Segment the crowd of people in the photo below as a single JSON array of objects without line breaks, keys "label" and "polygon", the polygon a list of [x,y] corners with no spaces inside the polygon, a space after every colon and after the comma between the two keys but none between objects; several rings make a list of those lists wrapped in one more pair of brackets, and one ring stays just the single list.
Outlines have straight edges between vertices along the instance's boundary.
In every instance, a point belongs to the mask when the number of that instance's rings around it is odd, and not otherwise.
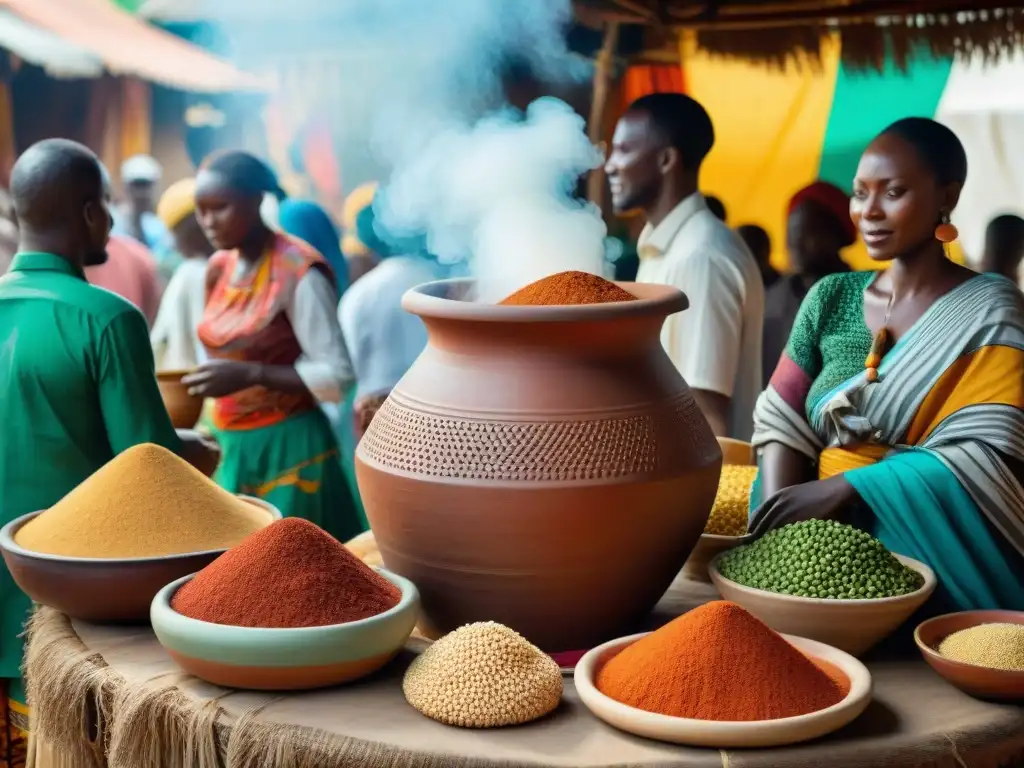
[{"label": "crowd of people", "polygon": [[[730,229],[722,203],[700,192],[700,167],[716,142],[712,119],[698,102],[682,94],[654,94],[635,101],[616,126],[605,169],[616,211],[639,211],[646,223],[637,243],[636,281],[673,284],[689,296],[690,308],[667,319],[661,340],[716,435],[752,441],[761,467],[752,494],[751,526],[756,533],[794,521],[826,517],[866,525],[894,551],[929,562],[941,578],[940,600],[953,607],[1024,609],[1024,487],[1024,299],[1015,281],[1024,248],[1024,218],[1004,214],[990,223],[978,274],[949,260],[945,248],[957,233],[949,221],[967,174],[966,156],[957,136],[933,120],[911,118],[892,124],[865,149],[849,194],[820,180],[799,191],[786,206],[788,271],[782,275],[770,265],[771,242],[763,228],[749,224]],[[194,176],[162,188],[162,169],[152,157],[130,158],[121,169],[122,201],[114,205],[111,176],[91,151],[68,140],[48,140],[30,147],[14,164],[9,193],[0,197],[0,389],[4,439],[0,448],[1,523],[51,505],[119,452],[144,441],[170,448],[231,491],[261,497],[288,514],[312,520],[343,541],[367,528],[352,469],[355,444],[388,394],[427,344],[424,324],[399,306],[406,289],[450,274],[420,242],[384,238],[374,218],[375,185],[355,189],[341,214],[342,232],[324,209],[310,201],[288,199],[268,165],[245,151],[220,151],[205,159]],[[0,573],[0,677],[5,749],[16,742],[27,711],[20,675],[22,626],[30,605],[4,568]],[[173,429],[156,385],[155,369],[179,371],[190,392],[212,404],[197,431]],[[878,271],[850,271],[840,253],[860,236]]]}]

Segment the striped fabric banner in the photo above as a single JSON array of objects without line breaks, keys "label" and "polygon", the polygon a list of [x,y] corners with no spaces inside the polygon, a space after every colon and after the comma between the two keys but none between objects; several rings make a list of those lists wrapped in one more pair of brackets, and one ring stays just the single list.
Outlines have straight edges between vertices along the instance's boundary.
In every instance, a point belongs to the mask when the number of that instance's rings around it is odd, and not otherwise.
[{"label": "striped fabric banner", "polygon": [[[967,148],[972,173],[955,219],[969,253],[978,253],[985,224],[993,214],[1024,207],[1024,148],[1016,152],[1009,138],[1024,125],[1024,108],[1017,106],[1015,122],[1006,117],[994,127],[992,111],[1007,98],[989,95],[986,102],[968,98],[968,90],[977,92],[979,74],[966,64],[920,57],[903,73],[890,65],[882,72],[851,72],[841,64],[838,39],[826,43],[820,66],[806,63],[783,72],[730,59],[716,58],[697,50],[691,37],[684,37],[680,47],[686,91],[707,108],[716,126],[716,146],[707,161],[702,178],[703,190],[720,198],[726,206],[730,225],[757,223],[766,229],[772,239],[774,264],[785,268],[785,209],[792,194],[815,179],[823,179],[849,191],[862,150],[882,128],[904,116],[933,116],[955,129]],[[843,254],[856,269],[872,267],[860,242]],[[1009,75],[1001,64],[1002,79],[1017,89],[1024,78],[1023,56]],[[1012,153],[1016,163],[997,165],[992,152]],[[997,199],[989,192],[996,169],[1003,177]],[[951,255],[961,261],[964,253],[955,246]],[[993,142],[993,130],[1007,140]]]}]

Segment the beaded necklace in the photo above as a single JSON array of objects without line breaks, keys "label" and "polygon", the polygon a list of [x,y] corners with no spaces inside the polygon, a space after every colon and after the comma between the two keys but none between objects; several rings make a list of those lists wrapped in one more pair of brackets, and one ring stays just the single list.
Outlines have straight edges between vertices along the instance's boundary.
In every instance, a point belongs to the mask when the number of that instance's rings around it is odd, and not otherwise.
[{"label": "beaded necklace", "polygon": [[895,293],[892,292],[888,301],[882,326],[874,336],[870,350],[865,360],[866,376],[868,382],[875,382],[879,379],[878,368],[884,356],[888,350],[890,339],[890,333],[888,325],[892,308],[894,301]]}]

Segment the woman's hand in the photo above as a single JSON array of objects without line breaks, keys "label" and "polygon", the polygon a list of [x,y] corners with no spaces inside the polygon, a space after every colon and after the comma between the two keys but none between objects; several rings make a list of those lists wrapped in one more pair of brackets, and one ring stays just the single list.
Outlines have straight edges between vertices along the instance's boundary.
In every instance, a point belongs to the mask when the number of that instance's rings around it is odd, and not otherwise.
[{"label": "woman's hand", "polygon": [[839,474],[825,480],[813,481],[784,488],[767,499],[754,513],[752,518],[758,521],[751,533],[757,538],[772,529],[792,523],[814,519],[827,520],[840,520],[849,504],[856,499],[856,491],[843,475]]},{"label": "woman's hand", "polygon": [[204,364],[191,373],[182,378],[182,382],[187,386],[190,395],[206,398],[215,398],[227,396],[259,384],[261,376],[261,366],[256,363],[226,360],[213,360]]},{"label": "woman's hand", "polygon": [[211,477],[215,471],[220,461],[222,452],[219,444],[214,440],[206,438],[195,430],[178,429],[177,432],[182,444],[181,458],[203,473],[206,477]]}]

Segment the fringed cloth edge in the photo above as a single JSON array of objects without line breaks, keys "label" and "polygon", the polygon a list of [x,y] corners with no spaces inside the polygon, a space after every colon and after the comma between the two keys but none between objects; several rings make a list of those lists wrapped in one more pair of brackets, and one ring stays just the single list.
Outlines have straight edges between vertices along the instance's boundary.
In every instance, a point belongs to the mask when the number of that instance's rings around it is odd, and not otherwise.
[{"label": "fringed cloth edge", "polygon": [[[410,751],[291,724],[260,721],[259,716],[265,705],[245,712],[236,719],[227,715],[216,700],[203,701],[188,696],[178,688],[186,674],[161,675],[142,684],[130,684],[83,644],[67,616],[48,608],[39,608],[29,622],[25,669],[31,715],[31,726],[28,768],[141,768],[148,765],[163,768],[339,768],[344,765],[377,768],[519,768],[523,763],[490,758],[483,760],[447,754]],[[955,735],[947,735],[948,745],[923,747],[914,765],[926,768],[1024,768],[1024,738],[1018,740],[1019,755],[1008,754],[1006,745],[959,744]],[[730,752],[721,751],[722,766],[730,766]],[[867,765],[855,759],[846,765]]]},{"label": "fringed cloth edge", "polygon": [[[25,670],[32,720],[29,768],[42,764],[50,768],[138,768],[149,765],[164,768],[326,768],[345,765],[374,768],[477,768],[481,761],[440,754],[417,754],[411,761],[409,752],[374,742],[337,736],[320,730],[258,720],[263,707],[251,709],[235,719],[225,715],[217,700],[203,701],[189,697],[177,687],[188,675],[162,675],[141,684],[130,684],[80,641],[68,617],[50,608],[38,608],[28,623]],[[489,767],[515,766],[514,762],[486,761]]]}]

